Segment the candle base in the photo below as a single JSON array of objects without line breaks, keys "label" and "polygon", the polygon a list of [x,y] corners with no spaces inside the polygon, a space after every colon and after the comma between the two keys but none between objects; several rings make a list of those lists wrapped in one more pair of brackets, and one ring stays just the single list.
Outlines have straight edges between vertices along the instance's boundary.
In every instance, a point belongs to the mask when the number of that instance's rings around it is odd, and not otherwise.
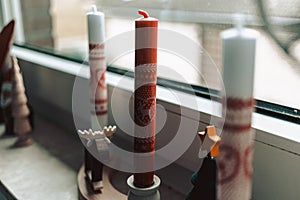
[{"label": "candle base", "polygon": [[127,180],[127,184],[129,187],[128,200],[160,200],[160,196],[159,189],[158,191],[161,182],[159,177],[155,175],[154,176],[154,184],[151,186],[147,188],[139,188],[134,186],[133,181],[134,179],[132,174]]}]

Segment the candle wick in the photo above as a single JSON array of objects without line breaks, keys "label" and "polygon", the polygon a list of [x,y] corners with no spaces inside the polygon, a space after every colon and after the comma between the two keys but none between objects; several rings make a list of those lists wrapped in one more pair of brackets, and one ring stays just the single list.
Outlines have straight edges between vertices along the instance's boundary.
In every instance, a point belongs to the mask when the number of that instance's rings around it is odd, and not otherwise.
[{"label": "candle wick", "polygon": [[144,18],[148,18],[149,16],[149,15],[146,11],[139,9],[138,12],[138,14],[142,15]]},{"label": "candle wick", "polygon": [[235,20],[235,26],[239,33],[240,32],[241,32],[243,28],[245,19],[244,20],[244,16],[240,14],[236,14],[234,18]]},{"label": "candle wick", "polygon": [[96,5],[92,5],[92,9],[93,13],[96,13],[97,12],[97,8]]}]

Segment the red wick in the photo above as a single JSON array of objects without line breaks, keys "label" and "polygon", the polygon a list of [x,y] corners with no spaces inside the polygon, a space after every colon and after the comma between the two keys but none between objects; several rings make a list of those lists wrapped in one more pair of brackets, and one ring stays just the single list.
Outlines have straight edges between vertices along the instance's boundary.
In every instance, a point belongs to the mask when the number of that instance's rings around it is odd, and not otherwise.
[{"label": "red wick", "polygon": [[142,15],[144,18],[148,18],[149,16],[149,15],[146,11],[139,9],[138,12],[138,14]]}]

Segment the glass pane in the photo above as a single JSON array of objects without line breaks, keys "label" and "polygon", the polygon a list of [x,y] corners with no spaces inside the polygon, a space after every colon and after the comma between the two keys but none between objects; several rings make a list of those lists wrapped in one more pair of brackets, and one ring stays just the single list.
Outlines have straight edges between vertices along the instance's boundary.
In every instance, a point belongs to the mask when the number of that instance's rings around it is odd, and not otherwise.
[{"label": "glass pane", "polygon": [[[125,32],[134,30],[134,19],[138,17],[137,12],[138,8],[146,9],[152,15],[160,20],[159,29],[167,29],[183,35],[190,40],[199,44],[199,48],[190,52],[195,58],[193,67],[188,61],[167,51],[159,50],[158,57],[159,65],[175,69],[184,79],[178,79],[163,67],[159,68],[159,76],[165,78],[190,84],[204,86],[218,90],[220,84],[217,72],[222,70],[221,45],[219,34],[224,30],[232,27],[232,14],[238,12],[247,14],[247,22],[251,28],[256,29],[260,34],[257,44],[255,82],[255,98],[295,108],[300,109],[300,93],[296,92],[300,84],[300,48],[298,40],[300,7],[294,5],[299,5],[300,0],[271,0],[265,1],[237,0],[229,1],[205,0],[155,0],[141,1],[119,0],[99,0],[93,1],[71,0],[29,0],[21,2],[26,45],[31,45],[57,53],[79,59],[86,60],[87,56],[87,27],[85,14],[90,10],[92,4],[96,4],[99,9],[106,14],[106,38],[110,39]],[[289,56],[269,34],[269,29],[261,25],[259,2],[263,2],[264,10],[268,20],[276,25],[271,27],[271,31],[288,50]],[[133,70],[134,63],[134,52],[129,52],[109,64],[125,69]],[[105,52],[109,55],[113,52]]]},{"label": "glass pane", "polygon": [[56,50],[54,43],[55,34],[53,31],[53,16],[51,12],[52,2],[49,0],[43,0],[37,1],[31,0],[29,1],[20,1],[22,10],[23,22],[24,32],[25,44],[39,47],[44,48],[50,50]]}]

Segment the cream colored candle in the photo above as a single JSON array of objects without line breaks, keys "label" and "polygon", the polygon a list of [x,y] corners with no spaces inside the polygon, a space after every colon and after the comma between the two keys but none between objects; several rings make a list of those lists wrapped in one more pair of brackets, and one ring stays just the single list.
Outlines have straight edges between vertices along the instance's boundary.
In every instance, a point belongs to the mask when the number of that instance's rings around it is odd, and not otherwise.
[{"label": "cream colored candle", "polygon": [[92,12],[87,13],[88,31],[89,53],[90,76],[91,114],[91,121],[93,130],[97,130],[104,127],[107,123],[107,89],[105,81],[106,64],[104,46],[105,32],[104,25],[104,15],[102,12],[98,12],[96,6],[92,6]]},{"label": "cream colored candle", "polygon": [[254,135],[251,128],[251,121],[254,102],[253,97],[254,66],[255,64],[255,52],[257,33],[256,31],[242,27],[240,21],[235,28],[227,30],[221,33],[223,56],[223,78],[225,90],[223,94],[223,117],[225,117],[225,121],[221,137],[220,148],[220,154],[218,160],[218,199],[227,200],[247,200],[251,199],[253,143]]}]

